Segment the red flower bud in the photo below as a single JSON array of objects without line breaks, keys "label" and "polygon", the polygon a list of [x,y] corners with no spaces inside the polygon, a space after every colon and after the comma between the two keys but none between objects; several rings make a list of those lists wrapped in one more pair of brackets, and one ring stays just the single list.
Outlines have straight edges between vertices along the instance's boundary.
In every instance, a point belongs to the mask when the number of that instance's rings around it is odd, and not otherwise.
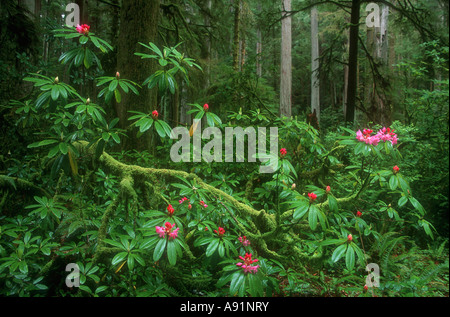
[{"label": "red flower bud", "polygon": [[399,167],[398,166],[394,166],[393,169],[394,174],[397,174],[399,171]]},{"label": "red flower bud", "polygon": [[282,148],[281,150],[280,148],[280,157],[284,158],[282,157],[286,156],[287,152],[286,148]]},{"label": "red flower bud", "polygon": [[327,194],[330,193],[331,189],[331,187],[329,186],[326,187],[326,192]]},{"label": "red flower bud", "polygon": [[208,111],[209,107],[209,105],[208,104],[204,104],[203,109],[205,110],[203,111]]},{"label": "red flower bud", "polygon": [[351,242],[353,239],[352,234],[349,234],[347,240],[349,242]]},{"label": "red flower bud", "polygon": [[357,217],[361,217],[362,215],[363,214],[359,211],[357,211],[356,215]]},{"label": "red flower bud", "polygon": [[155,119],[157,119],[159,114],[158,113],[157,109],[156,111],[155,109],[152,113],[152,117]]},{"label": "red flower bud", "polygon": [[172,205],[170,205],[167,207],[168,215],[171,216],[172,216],[174,212],[174,209]]},{"label": "red flower bud", "polygon": [[318,196],[314,193],[308,193],[308,197],[309,197],[311,204],[317,197]]}]

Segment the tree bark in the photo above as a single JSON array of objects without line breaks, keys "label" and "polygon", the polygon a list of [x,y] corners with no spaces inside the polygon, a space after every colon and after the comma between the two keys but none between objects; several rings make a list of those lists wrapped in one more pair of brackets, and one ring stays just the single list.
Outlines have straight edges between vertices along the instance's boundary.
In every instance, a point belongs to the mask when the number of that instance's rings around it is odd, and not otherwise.
[{"label": "tree bark", "polygon": [[352,0],[351,17],[350,23],[349,48],[348,74],[347,93],[347,101],[345,117],[345,122],[354,122],[355,110],[356,106],[357,84],[357,77],[358,75],[357,71],[358,67],[358,37],[360,14],[360,0]]},{"label": "tree bark", "polygon": [[[257,53],[256,61],[256,72],[258,77],[262,77],[262,39],[261,26],[258,22],[257,31],[256,55]],[[262,10],[261,5],[261,1],[258,1],[258,13],[261,13]]]},{"label": "tree bark", "polygon": [[[120,74],[121,78],[129,79],[140,84],[155,71],[155,62],[151,59],[142,59],[138,56],[134,55],[135,52],[145,52],[144,48],[137,42],[147,43],[156,41],[158,25],[160,0],[123,0],[120,12],[120,22],[118,43],[117,66],[117,70]],[[148,113],[158,108],[156,89],[150,90],[143,86],[138,96],[132,93],[123,94],[121,103],[116,105],[116,113],[120,120],[120,128],[126,129],[129,125],[128,116],[128,111],[132,110]],[[126,150],[132,149],[141,150],[149,150],[151,146],[151,136],[149,132],[146,133],[139,138],[136,138],[136,129],[128,131],[128,138],[124,138],[123,148]]]},{"label": "tree bark", "polygon": [[233,51],[233,68],[236,72],[237,71],[239,70],[239,66],[240,46],[240,24],[241,0],[234,0],[234,30]]},{"label": "tree bark", "polygon": [[291,7],[291,0],[283,0],[283,8],[282,12],[283,16],[281,24],[282,24],[281,47],[281,69],[280,92],[280,116],[291,117],[292,105],[292,59],[291,52],[292,48],[291,19],[290,15]]},{"label": "tree bark", "polygon": [[319,70],[319,49],[318,26],[318,16],[317,7],[312,7],[311,10],[311,73],[311,113],[316,113],[318,123],[320,123],[320,93]]}]

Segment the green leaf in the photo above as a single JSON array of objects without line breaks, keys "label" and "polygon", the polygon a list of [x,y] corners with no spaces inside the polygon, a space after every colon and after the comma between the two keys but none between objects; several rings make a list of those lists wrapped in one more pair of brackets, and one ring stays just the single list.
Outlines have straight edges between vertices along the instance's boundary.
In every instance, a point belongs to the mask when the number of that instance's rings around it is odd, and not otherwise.
[{"label": "green leaf", "polygon": [[59,85],[54,85],[51,90],[51,98],[56,101],[58,99],[60,92],[58,86]]},{"label": "green leaf", "polygon": [[166,136],[166,132],[163,126],[162,125],[160,120],[156,120],[155,123],[155,128],[160,137],[163,138]]},{"label": "green leaf", "polygon": [[348,270],[352,270],[354,268],[355,262],[355,252],[353,248],[354,247],[349,246],[347,249],[346,254],[346,266]]},{"label": "green leaf", "polygon": [[128,253],[129,252],[121,252],[119,253],[113,257],[112,261],[112,265],[114,266],[118,264],[119,263],[123,262],[126,257],[127,257]]},{"label": "green leaf", "polygon": [[59,145],[59,148],[62,154],[66,155],[68,152],[68,147],[67,143],[63,142],[62,141]]},{"label": "green leaf", "polygon": [[214,239],[208,246],[205,253],[207,257],[211,256],[217,249],[219,245],[220,240],[218,239]]},{"label": "green leaf", "polygon": [[393,175],[390,177],[389,184],[391,190],[395,190],[398,186],[398,180],[397,175]]},{"label": "green leaf", "polygon": [[312,230],[316,230],[315,229],[317,225],[317,219],[318,215],[317,215],[319,211],[315,205],[311,205],[309,209],[308,218],[309,225]]},{"label": "green leaf", "polygon": [[169,262],[171,265],[175,265],[176,263],[177,257],[176,246],[173,240],[172,241],[168,241],[167,246],[167,253]]},{"label": "green leaf", "polygon": [[242,286],[244,284],[245,286],[245,276],[243,272],[237,272],[232,276],[230,286],[230,293],[231,295],[235,295]]},{"label": "green leaf", "polygon": [[165,249],[167,240],[164,238],[160,238],[160,240],[157,244],[154,251],[153,255],[153,259],[155,262],[159,260],[163,254],[163,253]]},{"label": "green leaf", "polygon": [[343,244],[339,246],[334,250],[334,251],[332,255],[331,259],[333,262],[337,262],[344,254],[346,250],[347,246],[347,244]]},{"label": "green leaf", "polygon": [[405,205],[408,200],[409,199],[405,196],[402,196],[398,201],[398,206],[401,207]]},{"label": "green leaf", "polygon": [[302,201],[300,205],[294,210],[293,219],[296,220],[300,219],[305,215],[308,210],[310,205],[309,202],[305,201]]},{"label": "green leaf", "polygon": [[333,195],[329,194],[328,196],[328,200],[329,206],[330,211],[334,212],[338,212],[338,203],[336,199]]},{"label": "green leaf", "polygon": [[113,92],[117,87],[118,83],[118,81],[119,80],[115,79],[111,81],[108,88],[109,90],[109,91]]},{"label": "green leaf", "polygon": [[258,297],[263,296],[263,291],[262,282],[259,276],[260,275],[252,274],[247,274],[247,277],[249,289],[250,294],[254,297]]},{"label": "green leaf", "polygon": [[80,44],[84,45],[85,44],[88,42],[89,38],[87,36],[83,35],[79,38],[79,40]]}]

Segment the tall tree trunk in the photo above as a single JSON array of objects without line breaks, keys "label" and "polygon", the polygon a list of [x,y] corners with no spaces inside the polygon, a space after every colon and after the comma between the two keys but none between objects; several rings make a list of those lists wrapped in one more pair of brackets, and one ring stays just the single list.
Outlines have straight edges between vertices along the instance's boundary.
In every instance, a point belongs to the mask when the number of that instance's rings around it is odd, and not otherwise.
[{"label": "tall tree trunk", "polygon": [[281,50],[281,69],[280,92],[280,116],[291,117],[292,105],[292,59],[291,52],[292,48],[291,19],[290,15],[291,7],[291,0],[283,0],[282,21]]},{"label": "tall tree trunk", "polygon": [[[144,52],[143,47],[137,42],[147,43],[156,41],[159,15],[159,0],[123,0],[120,12],[120,23],[118,43],[117,65],[117,69],[120,73],[121,78],[125,78],[141,83],[155,71],[155,65],[152,59],[142,59],[138,56],[134,55],[135,52]],[[156,90],[143,87],[138,97],[134,93],[123,94],[121,103],[116,106],[116,111],[119,118],[121,128],[126,129],[129,124],[128,119],[128,110],[133,110],[148,113],[158,108]],[[151,134],[148,132],[136,139],[136,130],[128,131],[128,138],[124,138],[123,149],[149,150],[151,146]]]},{"label": "tall tree trunk", "polygon": [[[256,72],[258,77],[262,77],[262,65],[261,60],[262,62],[262,55],[261,57],[262,51],[262,38],[261,27],[260,23],[258,23],[257,30],[257,35],[256,54],[257,54],[256,61]],[[262,10],[261,5],[261,1],[258,1],[258,3],[257,8],[259,14]]]},{"label": "tall tree trunk", "polygon": [[237,71],[239,70],[239,66],[240,46],[240,22],[241,16],[240,18],[241,6],[241,0],[234,0],[234,30],[233,51],[233,68],[236,72]]},{"label": "tall tree trunk", "polygon": [[357,92],[358,68],[358,37],[360,14],[360,0],[352,0],[350,27],[349,44],[348,76],[347,91],[347,100],[345,118],[345,122],[354,122],[356,103]]},{"label": "tall tree trunk", "polygon": [[311,10],[311,73],[311,113],[315,113],[318,121],[320,124],[320,93],[319,70],[319,49],[318,26],[318,14],[317,7],[312,7]]}]

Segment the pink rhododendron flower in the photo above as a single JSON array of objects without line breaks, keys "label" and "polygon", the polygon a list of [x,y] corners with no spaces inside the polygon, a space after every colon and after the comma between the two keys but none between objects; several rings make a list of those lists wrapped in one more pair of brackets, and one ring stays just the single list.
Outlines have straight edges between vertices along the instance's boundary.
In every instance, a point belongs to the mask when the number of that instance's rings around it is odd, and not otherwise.
[{"label": "pink rhododendron flower", "polygon": [[181,205],[184,201],[189,200],[185,197],[184,197],[180,200],[179,201],[179,202]]},{"label": "pink rhododendron flower", "polygon": [[236,265],[243,268],[244,269],[244,273],[253,273],[255,274],[260,266],[259,265],[253,266],[251,265],[259,260],[257,259],[252,259],[252,255],[251,253],[247,253],[246,252],[245,257],[239,256],[240,259],[244,261],[243,263],[241,262],[237,263]]},{"label": "pink rhododendron flower", "polygon": [[180,228],[176,228],[176,229],[169,233],[169,237],[173,239],[174,239],[178,237],[178,232]]},{"label": "pink rhododendron flower", "polygon": [[246,246],[250,245],[250,241],[245,237],[247,236],[242,236],[244,237],[239,237],[238,240],[243,244],[241,245]]},{"label": "pink rhododendron flower", "polygon": [[372,145],[376,146],[381,141],[385,142],[390,141],[393,145],[397,144],[398,140],[398,136],[394,133],[394,129],[384,127],[378,131],[375,135],[372,135],[373,131],[374,130],[368,129],[363,129],[363,131],[359,130],[357,131],[356,135],[356,139],[361,142]]},{"label": "pink rhododendron flower", "polygon": [[81,24],[83,25],[77,25],[76,30],[79,33],[84,35],[88,34],[90,27],[90,26],[86,24]]},{"label": "pink rhododendron flower", "polygon": [[394,129],[384,127],[378,131],[377,136],[378,136],[380,140],[385,142],[390,141],[392,144],[393,145],[397,144],[398,140],[397,136],[394,132]]},{"label": "pink rhododendron flower", "polygon": [[170,238],[174,239],[177,238],[178,234],[179,228],[172,230],[175,226],[175,223],[171,224],[170,222],[166,222],[164,227],[157,226],[155,227],[156,231],[156,233],[158,233],[160,238],[164,238],[166,233],[167,234],[168,234]]},{"label": "pink rhododendron flower", "polygon": [[281,150],[280,148],[280,156],[282,157],[286,156],[287,152],[286,148],[282,148]]},{"label": "pink rhododendron flower", "polygon": [[380,140],[378,135],[375,135],[371,136],[371,135],[373,132],[373,130],[368,129],[364,129],[362,133],[361,130],[358,130],[356,134],[356,139],[361,142],[363,142],[369,145],[374,145],[374,146],[378,145],[378,144]]}]

